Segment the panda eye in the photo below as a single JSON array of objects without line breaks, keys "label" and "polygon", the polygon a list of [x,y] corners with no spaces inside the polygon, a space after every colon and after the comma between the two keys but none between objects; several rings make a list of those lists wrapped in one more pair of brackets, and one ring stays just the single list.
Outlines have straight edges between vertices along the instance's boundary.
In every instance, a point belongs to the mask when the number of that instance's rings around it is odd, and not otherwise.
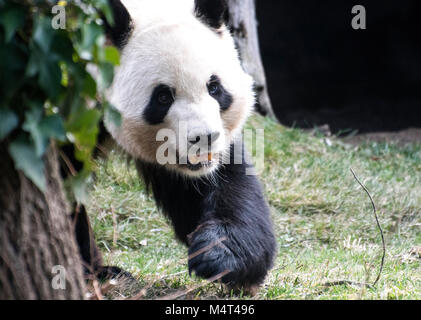
[{"label": "panda eye", "polygon": [[222,111],[226,111],[232,105],[233,101],[233,97],[224,87],[221,82],[220,78],[216,75],[212,75],[207,85],[210,96],[216,100],[219,103],[221,112]]},{"label": "panda eye", "polygon": [[208,90],[210,95],[213,96],[217,96],[220,92],[221,86],[219,82],[220,81],[214,81],[208,84]]},{"label": "panda eye", "polygon": [[160,105],[166,106],[171,105],[174,101],[173,94],[169,88],[163,88],[163,89],[159,91],[156,97],[157,100]]}]

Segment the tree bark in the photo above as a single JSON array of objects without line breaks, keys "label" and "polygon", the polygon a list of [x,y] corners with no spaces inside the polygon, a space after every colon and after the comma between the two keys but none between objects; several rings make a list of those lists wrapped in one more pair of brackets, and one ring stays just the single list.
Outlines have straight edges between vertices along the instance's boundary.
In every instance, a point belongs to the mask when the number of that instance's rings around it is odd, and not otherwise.
[{"label": "tree bark", "polygon": [[255,4],[254,0],[230,0],[228,3],[228,24],[230,27],[238,48],[244,70],[254,78],[255,84],[255,89],[257,101],[256,108],[260,114],[269,116],[275,118],[270,99],[267,87],[266,78],[260,52],[257,25]]},{"label": "tree bark", "polygon": [[[1,154],[0,161],[0,299],[84,299],[85,287],[81,263],[69,215],[68,205],[65,200],[61,178],[59,173],[57,153],[53,144],[45,157],[45,168],[47,183],[47,189],[45,193],[41,192],[30,180],[19,171],[15,170],[14,164],[8,153],[6,143],[0,143],[0,150]],[[61,266],[65,272],[65,290],[53,285],[54,277],[58,275],[53,273],[53,266]]]}]

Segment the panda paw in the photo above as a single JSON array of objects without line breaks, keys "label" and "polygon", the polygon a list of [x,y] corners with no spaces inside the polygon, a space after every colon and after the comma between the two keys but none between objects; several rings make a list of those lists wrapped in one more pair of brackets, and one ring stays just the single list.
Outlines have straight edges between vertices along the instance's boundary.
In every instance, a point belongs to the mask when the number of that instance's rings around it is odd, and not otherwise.
[{"label": "panda paw", "polygon": [[188,264],[190,276],[193,271],[198,277],[210,280],[219,280],[226,284],[236,284],[244,268],[244,264],[233,252],[231,242],[226,236],[220,235],[221,233],[211,229],[205,229],[197,232],[192,236],[191,243],[188,253],[189,253],[189,259]]}]

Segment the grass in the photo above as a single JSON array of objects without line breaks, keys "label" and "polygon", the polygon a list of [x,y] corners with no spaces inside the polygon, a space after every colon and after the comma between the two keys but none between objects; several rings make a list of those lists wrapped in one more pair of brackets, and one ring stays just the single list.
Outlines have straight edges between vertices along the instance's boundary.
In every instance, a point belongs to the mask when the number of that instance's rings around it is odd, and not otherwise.
[{"label": "grass", "polygon": [[[268,276],[264,285],[254,299],[421,299],[421,144],[398,145],[393,143],[369,143],[357,146],[349,145],[334,137],[328,138],[281,126],[270,120],[254,115],[249,122],[248,128],[265,128],[265,169],[261,177],[270,206],[279,247],[275,266]],[[144,297],[152,299],[182,290],[191,290],[181,298],[193,299],[249,299],[250,297],[234,296],[220,285],[189,276],[187,270],[187,249],[175,241],[171,227],[156,208],[152,198],[146,194],[144,185],[138,178],[133,164],[127,164],[125,158],[117,152],[113,152],[107,161],[100,161],[97,172],[97,181],[91,194],[91,200],[88,207],[97,240],[104,253],[107,264],[119,266],[135,275],[140,280],[140,286],[146,288]],[[323,287],[327,281],[346,280],[361,282],[372,282],[376,278],[382,253],[380,236],[373,215],[370,201],[350,172],[351,166],[370,191],[378,209],[379,220],[383,227],[387,250],[384,269],[376,288],[363,288],[350,285]]]}]

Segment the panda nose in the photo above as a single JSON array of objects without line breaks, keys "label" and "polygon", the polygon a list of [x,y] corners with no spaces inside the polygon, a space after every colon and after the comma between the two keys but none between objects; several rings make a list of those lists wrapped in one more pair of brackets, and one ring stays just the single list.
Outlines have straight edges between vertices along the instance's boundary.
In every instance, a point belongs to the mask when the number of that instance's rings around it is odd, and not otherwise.
[{"label": "panda nose", "polygon": [[196,135],[188,139],[189,143],[193,145],[194,145],[200,142],[201,141],[207,141],[207,143],[209,147],[219,138],[220,134],[219,132],[215,132],[205,135]]}]

